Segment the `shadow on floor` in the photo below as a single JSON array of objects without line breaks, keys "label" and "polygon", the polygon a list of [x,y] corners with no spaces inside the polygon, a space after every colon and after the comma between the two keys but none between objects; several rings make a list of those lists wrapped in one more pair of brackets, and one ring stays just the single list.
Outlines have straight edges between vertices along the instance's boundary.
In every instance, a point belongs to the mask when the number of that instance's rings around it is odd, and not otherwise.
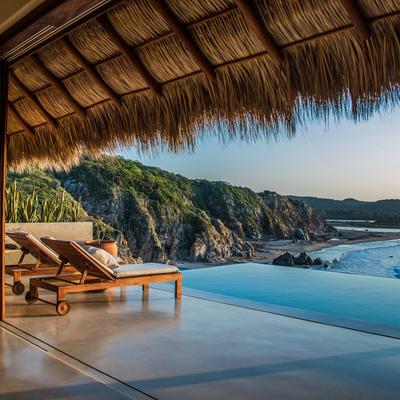
[{"label": "shadow on floor", "polygon": [[[385,368],[375,362],[385,358],[400,357],[400,347],[392,347],[375,351],[353,353],[289,362],[252,366],[218,371],[214,371],[183,375],[154,379],[135,381],[128,382],[131,386],[146,390],[208,383],[219,381],[254,377],[258,376],[278,374],[302,370],[318,370],[319,373],[324,373],[339,376],[350,381],[359,381],[368,382],[388,390],[395,389],[400,390],[400,380],[393,379],[393,375],[397,375],[397,371],[390,367],[390,363]],[[366,376],[369,372],[370,377]]]}]

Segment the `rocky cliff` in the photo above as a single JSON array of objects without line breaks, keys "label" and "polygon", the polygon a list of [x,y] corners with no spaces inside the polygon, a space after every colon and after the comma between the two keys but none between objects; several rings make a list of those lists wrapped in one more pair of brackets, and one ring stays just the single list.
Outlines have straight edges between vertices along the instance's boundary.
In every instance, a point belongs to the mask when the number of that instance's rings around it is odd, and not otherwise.
[{"label": "rocky cliff", "polygon": [[77,200],[90,215],[103,218],[105,222],[122,232],[133,255],[147,261],[168,259],[210,262],[233,257],[251,257],[253,249],[247,240],[290,237],[293,231],[299,228],[309,234],[327,231],[326,223],[305,204],[271,192],[265,192],[258,194],[247,188],[238,187],[222,182],[212,182],[204,180],[190,180],[184,177],[118,157],[108,157],[100,161],[85,159],[76,167],[67,173],[60,173],[53,175],[69,193]]}]

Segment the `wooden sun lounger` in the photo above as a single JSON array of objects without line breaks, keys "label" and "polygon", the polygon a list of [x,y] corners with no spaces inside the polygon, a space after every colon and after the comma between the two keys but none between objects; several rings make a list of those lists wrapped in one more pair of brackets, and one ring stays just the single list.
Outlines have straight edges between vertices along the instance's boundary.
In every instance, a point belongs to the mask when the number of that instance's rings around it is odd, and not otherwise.
[{"label": "wooden sun lounger", "polygon": [[[178,300],[181,296],[182,284],[182,274],[176,266],[152,263],[123,265],[115,272],[98,261],[93,257],[74,241],[64,241],[46,238],[42,238],[42,241],[53,250],[59,254],[63,265],[68,262],[72,265],[80,272],[80,276],[68,276],[44,278],[35,278],[30,280],[30,287],[25,297],[26,301],[31,304],[39,300],[52,305],[56,306],[56,310],[59,315],[65,315],[70,311],[70,306],[66,299],[67,293],[75,293],[104,290],[110,288],[138,285],[143,285],[143,296],[147,296],[150,284],[170,281],[175,282],[175,296]],[[56,303],[52,303],[39,297],[39,287],[56,293]]]},{"label": "wooden sun lounger", "polygon": [[[22,282],[22,278],[27,276],[31,277],[46,276],[52,276],[56,275],[62,263],[57,254],[56,254],[39,240],[29,233],[21,232],[6,232],[7,235],[20,246],[22,253],[21,257],[16,265],[9,265],[5,267],[6,274],[13,277],[13,284],[6,284],[12,287],[13,293],[20,296],[26,288]],[[32,255],[36,260],[36,264],[24,264],[23,261],[28,254]],[[66,272],[76,273],[76,270],[70,266],[66,266],[62,269]]]}]

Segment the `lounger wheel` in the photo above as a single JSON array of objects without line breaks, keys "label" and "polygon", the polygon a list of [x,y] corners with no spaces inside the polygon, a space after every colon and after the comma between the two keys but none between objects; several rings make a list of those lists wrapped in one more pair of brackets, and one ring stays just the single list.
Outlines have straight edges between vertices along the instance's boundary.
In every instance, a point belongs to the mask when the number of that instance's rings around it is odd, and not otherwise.
[{"label": "lounger wheel", "polygon": [[28,291],[25,296],[25,299],[28,304],[33,304],[38,301],[37,297],[36,297],[29,291]]},{"label": "lounger wheel", "polygon": [[70,306],[68,302],[64,301],[61,301],[57,303],[56,310],[59,315],[64,316],[68,314],[70,310]]},{"label": "lounger wheel", "polygon": [[16,295],[20,295],[24,293],[25,289],[25,288],[24,284],[20,281],[16,282],[15,282],[12,288],[13,293]]}]

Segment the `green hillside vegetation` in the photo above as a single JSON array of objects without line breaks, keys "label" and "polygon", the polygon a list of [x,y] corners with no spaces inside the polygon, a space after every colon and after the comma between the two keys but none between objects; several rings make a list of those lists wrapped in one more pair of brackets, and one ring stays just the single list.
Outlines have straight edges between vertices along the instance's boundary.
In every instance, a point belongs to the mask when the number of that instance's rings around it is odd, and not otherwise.
[{"label": "green hillside vegetation", "polygon": [[361,201],[354,199],[337,200],[314,197],[288,196],[291,198],[303,201],[321,214],[324,218],[329,219],[368,220],[372,220],[376,221],[374,225],[381,227],[400,226],[400,200],[392,199],[381,200],[368,202],[369,201]]},{"label": "green hillside vegetation", "polygon": [[79,165],[68,172],[56,174],[63,187],[74,196],[91,215],[102,216],[106,222],[121,229],[125,236],[133,253],[147,260],[152,260],[166,258],[185,259],[222,258],[244,250],[241,240],[267,238],[288,237],[295,228],[299,227],[309,231],[326,229],[325,223],[303,203],[293,201],[275,193],[266,192],[258,194],[247,188],[237,187],[224,182],[212,182],[205,180],[193,180],[133,161],[117,157],[107,157],[102,160],[83,159]]}]

